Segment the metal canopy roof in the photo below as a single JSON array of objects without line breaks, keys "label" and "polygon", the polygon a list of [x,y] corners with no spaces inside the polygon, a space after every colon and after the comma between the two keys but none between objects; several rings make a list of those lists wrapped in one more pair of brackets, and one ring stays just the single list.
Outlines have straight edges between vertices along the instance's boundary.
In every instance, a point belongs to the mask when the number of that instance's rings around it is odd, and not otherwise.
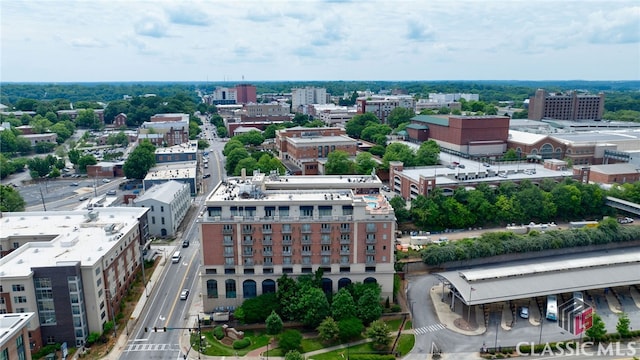
[{"label": "metal canopy roof", "polygon": [[624,286],[640,283],[640,248],[635,247],[626,249],[606,250],[594,252],[512,262],[496,265],[489,265],[470,269],[444,272],[436,274],[450,283],[460,294],[465,303],[473,305],[577,291],[617,286]]}]

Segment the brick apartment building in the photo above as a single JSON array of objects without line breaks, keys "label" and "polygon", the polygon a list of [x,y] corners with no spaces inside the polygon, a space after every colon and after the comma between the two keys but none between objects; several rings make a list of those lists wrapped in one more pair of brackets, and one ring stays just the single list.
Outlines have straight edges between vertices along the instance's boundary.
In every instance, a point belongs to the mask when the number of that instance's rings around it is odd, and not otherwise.
[{"label": "brick apartment building", "polygon": [[329,153],[336,150],[346,151],[350,156],[356,156],[358,148],[358,141],[347,136],[344,129],[335,127],[319,128],[315,128],[293,127],[295,128],[284,129],[276,131],[276,147],[279,153],[279,157],[289,172],[295,175],[316,175],[324,173],[320,160],[326,159]]},{"label": "brick apartment building", "polygon": [[325,292],[335,292],[353,282],[375,282],[381,285],[383,299],[393,293],[395,217],[392,207],[379,192],[382,182],[376,176],[324,176],[284,177],[256,173],[252,176],[234,177],[218,184],[206,199],[206,210],[198,221],[201,236],[203,307],[205,312],[210,312],[221,306],[240,306],[244,300],[263,294],[276,291],[277,281],[284,274],[295,277],[304,274],[311,274],[320,269],[324,271],[322,286]]},{"label": "brick apartment building", "polygon": [[601,93],[597,95],[587,94],[579,94],[575,92],[570,92],[562,94],[549,93],[542,89],[538,89],[535,93],[529,100],[528,119],[537,120],[546,119],[569,120],[601,120],[604,112],[604,108],[605,94]]}]

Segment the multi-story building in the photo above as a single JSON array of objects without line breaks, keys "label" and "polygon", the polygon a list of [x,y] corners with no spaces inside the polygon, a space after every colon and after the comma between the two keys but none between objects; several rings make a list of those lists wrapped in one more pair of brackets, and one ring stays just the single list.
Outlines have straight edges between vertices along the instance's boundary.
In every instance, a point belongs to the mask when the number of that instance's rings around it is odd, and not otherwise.
[{"label": "multi-story building", "polygon": [[465,99],[467,101],[479,101],[479,94],[465,93],[429,93],[428,99],[433,102],[445,103],[456,102],[461,99]]},{"label": "multi-story building", "polygon": [[172,180],[190,185],[189,186],[191,195],[195,196],[202,184],[198,176],[199,172],[198,163],[197,161],[186,161],[180,162],[162,163],[153,168],[151,168],[143,180],[143,186],[145,191],[156,185]]},{"label": "multi-story building", "polygon": [[156,148],[155,153],[156,164],[171,162],[197,161],[197,141],[188,141],[190,142],[168,147],[162,147]]},{"label": "multi-story building", "polygon": [[147,216],[149,223],[149,233],[154,236],[169,237],[175,236],[178,228],[185,217],[190,205],[191,199],[191,195],[190,188],[188,184],[171,180],[164,183],[156,185],[134,200],[134,206],[138,207],[149,208],[150,210]]},{"label": "multi-story building", "polygon": [[356,107],[339,106],[334,104],[326,104],[322,105],[316,104],[311,104],[309,105],[303,106],[304,111],[302,112],[311,116],[315,119],[319,119],[324,123],[330,126],[334,126],[339,124],[343,125],[356,115]]},{"label": "multi-story building", "polygon": [[327,104],[327,97],[326,88],[307,87],[302,88],[296,88],[292,89],[292,112],[303,112],[302,106],[310,104]]},{"label": "multi-story building", "polygon": [[358,144],[357,140],[351,138],[346,135],[344,129],[335,127],[315,128],[295,127],[276,131],[276,146],[280,159],[291,174],[298,175],[314,175],[323,174],[322,159],[326,160],[330,152],[337,150],[344,151],[352,157],[356,156],[358,148]]},{"label": "multi-story building", "polygon": [[28,360],[32,359],[31,354],[29,333],[27,329],[29,324],[34,321],[35,317],[33,312],[25,313],[0,314],[0,359],[7,360],[11,359]]},{"label": "multi-story building", "polygon": [[251,103],[243,105],[243,111],[241,115],[244,123],[246,117],[248,121],[253,121],[254,118],[274,116],[288,116],[290,113],[288,106],[275,102],[269,103]]},{"label": "multi-story building", "polygon": [[256,103],[257,101],[256,86],[249,84],[237,84],[236,87],[236,103],[241,104],[252,103]]},{"label": "multi-story building", "polygon": [[409,95],[399,95],[391,96],[371,95],[373,96],[359,97],[356,101],[357,113],[362,114],[369,112],[373,114],[384,123],[387,123],[387,118],[391,111],[397,107],[407,108],[408,109],[415,110],[415,101],[413,97]]},{"label": "multi-story building", "polygon": [[334,292],[354,282],[375,282],[381,285],[383,297],[391,296],[393,290],[395,218],[393,209],[379,191],[383,183],[375,176],[326,176],[284,177],[254,173],[254,176],[230,178],[218,184],[206,199],[206,209],[198,220],[201,236],[203,307],[206,313],[220,306],[239,306],[245,300],[262,294],[276,291],[277,281],[282,275],[295,276],[323,271],[322,286],[325,292]]},{"label": "multi-story building", "polygon": [[0,230],[0,250],[13,250],[0,259],[0,311],[7,313],[36,313],[38,321],[32,321],[28,328],[33,349],[37,351],[42,345],[66,342],[72,346],[82,346],[91,332],[101,333],[106,322],[113,320],[122,299],[126,294],[141,264],[142,249],[149,239],[146,208],[122,207],[106,207],[93,210],[4,213]]},{"label": "multi-story building", "polygon": [[605,94],[601,93],[597,95],[587,94],[579,94],[573,91],[563,94],[549,93],[542,89],[538,89],[533,96],[529,98],[528,113],[528,118],[534,120],[548,119],[567,120],[601,120],[604,112],[604,108]]},{"label": "multi-story building", "polygon": [[157,114],[151,117],[151,121],[143,123],[138,130],[138,141],[148,140],[156,146],[172,146],[185,143],[189,141],[189,114]]},{"label": "multi-story building", "polygon": [[419,115],[411,118],[411,123],[407,127],[408,139],[413,142],[420,142],[432,139],[438,143],[441,147],[451,152],[472,155],[502,154],[506,149],[509,130],[509,124],[510,118],[506,116],[441,116]]}]

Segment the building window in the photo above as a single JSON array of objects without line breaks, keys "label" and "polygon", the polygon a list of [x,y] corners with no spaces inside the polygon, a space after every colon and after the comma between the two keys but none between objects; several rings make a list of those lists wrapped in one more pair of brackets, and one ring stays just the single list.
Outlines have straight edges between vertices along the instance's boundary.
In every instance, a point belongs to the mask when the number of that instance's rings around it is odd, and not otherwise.
[{"label": "building window", "polygon": [[350,224],[348,223],[341,223],[340,226],[340,231],[343,232],[349,232],[350,230]]},{"label": "building window", "polygon": [[271,207],[267,206],[269,207],[265,207],[265,217],[267,218],[271,218],[275,216],[275,207]]},{"label": "building window", "polygon": [[300,215],[303,217],[312,217],[313,215],[313,206],[301,206],[300,209]]},{"label": "building window", "polygon": [[232,246],[225,246],[224,249],[224,256],[233,256],[234,254],[234,247]]},{"label": "building window", "polygon": [[155,216],[152,216],[152,220],[151,218],[152,222],[152,224],[155,224],[156,223]]},{"label": "building window", "polygon": [[302,259],[302,264],[305,265],[310,265],[311,263],[311,257],[309,256],[303,256]]},{"label": "building window", "polygon": [[150,207],[152,212],[154,212],[154,207],[152,204],[151,207]]},{"label": "building window", "polygon": [[290,256],[291,254],[291,246],[290,246],[286,245],[288,246],[283,246],[282,248],[283,256]]},{"label": "building window", "polygon": [[208,208],[209,217],[220,217],[222,212],[222,211],[221,207],[212,207]]},{"label": "building window", "polygon": [[225,265],[227,266],[231,266],[235,265],[235,261],[234,257],[226,257],[225,260]]},{"label": "building window", "polygon": [[332,214],[332,206],[319,206],[319,216],[331,216]]},{"label": "building window", "polygon": [[208,280],[207,283],[207,297],[210,298],[218,298],[217,280]]},{"label": "building window", "polygon": [[20,284],[13,284],[12,287],[12,291],[15,292],[25,291],[25,289],[24,285]]},{"label": "building window", "polygon": [[26,296],[14,296],[14,303],[26,303],[27,301],[27,300]]},{"label": "building window", "polygon": [[161,224],[164,225],[165,223],[165,218],[163,217],[161,217]]},{"label": "building window", "polygon": [[229,279],[225,281],[225,286],[226,298],[236,298],[236,284],[235,280],[231,279]]},{"label": "building window", "polygon": [[284,217],[288,217],[289,215],[289,210],[290,212],[289,206],[280,206],[279,209],[279,216]]},{"label": "building window", "polygon": [[160,211],[160,212],[164,212],[164,206],[161,206]]},{"label": "building window", "polygon": [[19,243],[20,242],[13,242],[13,248],[16,249],[20,246]]}]

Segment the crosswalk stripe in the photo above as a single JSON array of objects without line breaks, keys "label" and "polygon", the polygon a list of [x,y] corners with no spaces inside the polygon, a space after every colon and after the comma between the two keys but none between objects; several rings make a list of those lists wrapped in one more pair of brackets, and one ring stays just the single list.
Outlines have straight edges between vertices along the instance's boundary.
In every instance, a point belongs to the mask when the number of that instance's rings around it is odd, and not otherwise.
[{"label": "crosswalk stripe", "polygon": [[447,328],[443,325],[444,324],[439,323],[431,325],[430,325],[414,329],[414,333],[419,334],[425,334],[436,331]]},{"label": "crosswalk stripe", "polygon": [[179,344],[128,344],[128,345],[125,351],[131,352],[146,351],[180,351]]}]

